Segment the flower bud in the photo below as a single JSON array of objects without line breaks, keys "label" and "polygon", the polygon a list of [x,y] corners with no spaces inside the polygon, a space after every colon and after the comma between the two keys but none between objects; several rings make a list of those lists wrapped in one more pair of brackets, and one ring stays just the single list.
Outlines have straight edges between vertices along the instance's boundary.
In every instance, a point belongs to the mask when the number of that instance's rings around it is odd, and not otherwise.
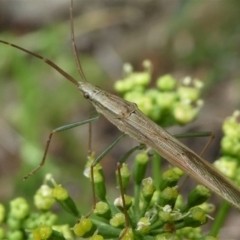
[{"label": "flower bud", "polygon": [[90,236],[89,240],[104,240],[104,238],[100,235],[95,235],[91,237]]},{"label": "flower bud", "polygon": [[76,217],[80,217],[80,214],[74,202],[70,196],[69,195],[67,190],[60,185],[54,182],[53,180],[54,187],[52,191],[52,197],[57,200],[60,205],[68,212]]},{"label": "flower bud", "polygon": [[172,169],[170,169],[168,170],[164,172],[163,171],[161,182],[159,187],[161,187],[158,189],[162,190],[166,188],[167,187],[172,187],[176,186],[178,181],[180,178],[181,177],[180,172],[179,172],[175,169],[176,170]]},{"label": "flower bud", "polygon": [[188,123],[194,120],[195,119],[198,112],[198,109],[196,109],[191,105],[189,103],[177,102],[174,107],[173,114],[176,120],[179,124],[183,124],[183,125]]},{"label": "flower bud", "polygon": [[153,195],[155,191],[155,185],[154,187],[152,178],[148,177],[150,178],[143,179],[142,184],[143,185],[142,194],[145,201],[148,202],[151,200]]},{"label": "flower bud", "polygon": [[51,189],[48,185],[44,184],[39,188],[34,196],[34,203],[37,208],[41,210],[48,210],[52,207],[55,202],[55,200],[52,196],[52,187]]},{"label": "flower bud", "polygon": [[53,231],[51,227],[47,226],[42,226],[38,227],[39,228],[33,230],[33,239],[36,240],[46,240],[50,238],[52,234]]},{"label": "flower bud", "polygon": [[208,218],[207,217],[204,211],[199,207],[195,207],[191,209],[190,210],[190,214],[187,215],[184,219],[185,224],[190,227],[197,227],[202,225],[206,223]]},{"label": "flower bud", "polygon": [[140,218],[137,224],[137,228],[136,230],[142,234],[147,234],[149,232],[150,228],[150,222],[148,218],[144,217]]},{"label": "flower bud", "polygon": [[66,200],[69,196],[68,191],[60,185],[57,185],[53,188],[52,193],[52,197],[53,197],[57,200],[62,201]]},{"label": "flower bud", "polygon": [[101,201],[97,203],[96,202],[96,206],[94,210],[94,214],[95,214],[100,217],[102,217],[106,219],[109,219],[111,215],[111,211],[108,204],[105,202]]},{"label": "flower bud", "polygon": [[159,201],[159,205],[161,206],[170,205],[174,205],[175,202],[177,198],[179,193],[178,192],[175,188],[168,187],[166,188],[161,192]]},{"label": "flower bud", "polygon": [[80,221],[79,221],[75,224],[73,228],[73,232],[74,232],[76,236],[81,237],[87,238],[88,237],[92,236],[95,231],[96,231],[96,227],[93,223],[89,218],[81,218]]},{"label": "flower bud", "polygon": [[17,198],[16,198],[11,201],[10,202],[10,216],[15,218],[18,219],[23,219],[29,214],[30,210],[30,208],[27,202],[24,198],[19,197]]},{"label": "flower bud", "polygon": [[125,215],[122,213],[118,213],[116,214],[111,218],[109,222],[111,226],[115,227],[119,227],[117,228],[124,226],[126,221],[125,220]]},{"label": "flower bud", "polygon": [[174,79],[172,75],[168,74],[164,75],[158,78],[156,84],[158,88],[162,91],[173,91],[176,85],[176,79]]},{"label": "flower bud", "polygon": [[182,211],[186,211],[192,207],[199,205],[203,203],[210,198],[211,194],[211,193],[207,187],[200,185],[198,185],[189,193],[187,203],[183,208]]},{"label": "flower bud", "polygon": [[148,155],[146,151],[142,151],[144,152],[139,153],[135,158],[133,170],[133,176],[135,184],[140,185],[145,175],[146,170],[148,161],[149,161]]},{"label": "flower bud", "polygon": [[[114,205],[120,209],[122,211],[124,206],[123,205],[122,196],[121,196],[117,198],[116,198],[114,202]],[[126,209],[128,210],[132,205],[132,198],[130,196],[124,195],[125,205]]]},{"label": "flower bud", "polygon": [[94,169],[93,175],[93,179],[95,187],[96,194],[99,199],[103,201],[106,199],[106,189],[103,173],[100,171],[96,169]]},{"label": "flower bud", "polygon": [[[123,163],[120,169],[121,178],[123,190],[125,190],[129,183],[130,178],[131,174],[129,169],[127,165],[128,164]],[[117,181],[119,187],[119,180],[118,171],[116,171]]]}]

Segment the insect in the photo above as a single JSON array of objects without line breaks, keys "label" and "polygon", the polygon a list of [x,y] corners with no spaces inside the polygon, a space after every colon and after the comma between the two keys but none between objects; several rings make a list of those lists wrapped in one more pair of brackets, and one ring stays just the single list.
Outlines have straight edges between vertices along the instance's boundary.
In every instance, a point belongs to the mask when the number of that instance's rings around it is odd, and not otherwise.
[{"label": "insect", "polygon": [[[0,42],[18,49],[40,59],[49,65],[57,71],[69,81],[75,85],[82,94],[86,100],[90,101],[100,115],[101,113],[122,132],[125,133],[139,142],[155,150],[172,164],[180,168],[187,173],[198,182],[204,185],[212,191],[217,194],[235,207],[240,210],[240,189],[224,176],[220,173],[210,164],[190,149],[183,144],[170,134],[152,121],[141,112],[135,103],[129,102],[119,97],[102,90],[88,82],[87,82],[77,54],[77,50],[74,39],[74,34],[73,23],[71,29],[72,46],[79,73],[82,79],[80,82],[76,80],[50,60],[16,45],[2,40]],[[49,137],[49,138],[43,159],[39,166],[26,176],[25,179],[36,172],[44,163],[53,132]],[[64,130],[74,126],[72,125],[65,128]],[[71,19],[73,18],[71,9]],[[96,164],[98,160],[92,164]],[[63,129],[56,129],[60,131]]]}]

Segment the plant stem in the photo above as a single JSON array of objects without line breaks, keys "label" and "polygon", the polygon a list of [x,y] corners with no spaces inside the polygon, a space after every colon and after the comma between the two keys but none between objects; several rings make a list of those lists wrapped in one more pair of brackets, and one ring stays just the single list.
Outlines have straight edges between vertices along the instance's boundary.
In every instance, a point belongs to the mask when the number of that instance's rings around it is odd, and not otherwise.
[{"label": "plant stem", "polygon": [[210,231],[211,236],[217,237],[217,236],[219,232],[219,231],[223,225],[224,222],[231,206],[226,202],[224,201],[221,205],[216,217],[215,218],[214,223],[212,227],[211,232]]},{"label": "plant stem", "polygon": [[159,188],[161,179],[161,157],[158,153],[154,152],[154,155],[152,161],[152,170],[153,174],[152,174],[155,184],[156,187]]}]

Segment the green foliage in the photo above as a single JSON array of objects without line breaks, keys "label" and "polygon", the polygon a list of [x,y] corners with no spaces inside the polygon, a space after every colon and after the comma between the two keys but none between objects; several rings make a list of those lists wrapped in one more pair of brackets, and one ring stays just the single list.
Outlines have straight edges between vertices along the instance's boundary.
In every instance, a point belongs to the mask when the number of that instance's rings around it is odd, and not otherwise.
[{"label": "green foliage", "polygon": [[[22,147],[20,151],[22,163],[25,169],[18,171],[18,179],[38,164],[41,159],[46,136],[52,129],[70,121],[75,121],[78,115],[74,109],[79,110],[79,102],[77,90],[75,99],[73,90],[63,81],[49,68],[28,56],[6,47],[0,47],[1,57],[5,61],[0,61],[1,78],[0,83],[0,108],[6,103],[10,103],[5,108],[1,108],[1,118],[8,122],[15,134],[16,141],[21,143]],[[235,21],[239,14],[235,3],[226,1],[223,6],[218,4],[224,11],[217,12],[205,5],[195,5],[202,2],[187,1],[176,10],[172,11],[175,19],[166,18],[170,25],[166,25],[171,37],[164,40],[170,48],[163,57],[166,65],[183,66],[189,70],[205,72],[204,79],[208,79],[218,81],[225,79],[229,80],[229,66],[231,65],[231,75],[234,75],[234,66],[238,66],[239,57],[235,54],[239,44],[237,32],[239,21]],[[80,159],[84,159],[81,144],[76,135],[70,133],[68,137],[61,135],[56,137],[58,145],[63,145],[67,152],[58,152],[58,161],[57,165],[50,158],[45,167],[33,178],[19,187],[21,181],[13,182],[11,173],[12,185],[16,186],[15,190],[28,199],[14,198],[21,208],[13,208],[13,220],[10,213],[10,205],[4,206],[0,204],[0,239],[6,236],[10,239],[26,239],[26,229],[36,229],[35,237],[40,238],[42,233],[53,232],[51,238],[62,239],[55,230],[51,231],[40,224],[51,225],[61,218],[60,214],[56,214],[47,211],[56,201],[51,196],[52,187],[44,183],[35,194],[33,199],[29,200],[26,195],[32,196],[35,181],[38,185],[49,168],[57,180],[61,176],[61,184],[65,183],[57,168],[62,169],[60,161],[64,160],[68,166],[65,170],[66,179],[72,179],[79,170]],[[134,94],[130,92],[130,98],[135,94],[136,99],[150,117],[164,126],[170,126],[177,123],[184,124],[197,116],[195,109],[190,105],[176,102],[176,95],[172,90],[179,87],[171,75],[162,76],[156,82],[157,87],[148,93],[145,87],[150,80],[148,72],[135,74],[134,78],[143,84],[144,88],[140,85]],[[19,37],[15,35],[0,37],[12,39],[18,44],[45,56],[56,62],[71,74],[75,75],[76,70],[71,54],[65,52],[66,26],[52,26],[40,32]],[[172,168],[166,172],[160,173],[160,161],[153,161],[154,167],[152,176],[141,181],[140,175],[135,176],[138,180],[136,191],[142,186],[142,197],[146,203],[158,198],[157,189],[163,190],[169,186],[169,192],[177,183],[180,176],[174,173],[176,169]],[[226,134],[226,138],[222,139],[222,156],[216,164],[226,175],[235,180],[239,185],[239,140]],[[82,63],[91,82],[97,80],[97,85],[100,86],[104,78],[102,73],[87,56],[82,56]],[[113,211],[107,202],[99,202],[98,212],[94,213],[105,219],[110,219]],[[184,236],[188,239],[202,235],[200,228],[184,228],[178,230],[178,234]],[[131,170],[124,166],[125,174],[121,173],[124,181],[124,190],[128,189],[131,181]],[[63,231],[66,239],[73,238],[68,225],[54,226],[58,232]],[[215,219],[216,227],[215,236],[219,231],[221,224],[216,220],[220,218],[224,220],[229,209],[223,205],[219,210],[224,209],[225,213]],[[173,233],[164,233],[156,237],[156,239],[180,239]],[[139,220],[145,227],[141,233],[148,232],[148,218],[143,217]],[[64,207],[64,212],[68,213],[68,209],[74,209],[72,203],[69,205],[58,201]],[[229,117],[236,120],[230,121],[236,126],[232,128],[232,133],[238,134],[236,117]],[[76,206],[82,210],[86,194],[83,194],[81,203],[76,201]],[[153,100],[136,92],[143,92],[153,95]],[[15,218],[21,215],[26,217],[24,224]],[[173,108],[180,121],[176,121],[172,116]],[[96,234],[90,239],[105,239]],[[37,213],[28,202],[36,204]],[[160,111],[157,104],[165,109],[172,108],[168,111],[164,110]],[[106,234],[110,231],[115,231],[108,225]],[[184,83],[180,92],[185,95]],[[210,18],[215,20],[209,24],[205,24]],[[89,118],[81,111],[81,118]],[[74,210],[69,210],[74,212],[74,219],[79,212]],[[203,21],[200,20],[201,12],[204,13]],[[192,16],[198,16],[196,21],[192,21]],[[216,239],[212,237],[202,237],[201,239]],[[206,9],[208,13],[215,13],[205,17]],[[189,91],[186,95],[190,96],[193,92]],[[80,179],[81,184],[85,185],[84,180]],[[176,207],[180,201],[179,197],[176,202]],[[184,48],[191,49],[184,53]],[[161,96],[154,98],[159,92]],[[166,38],[165,32],[161,38]],[[155,154],[154,160],[159,159]],[[213,81],[206,81],[207,85]],[[178,52],[175,44],[178,43]],[[130,66],[129,76],[132,71]],[[136,208],[136,203],[131,208]],[[102,195],[106,198],[106,192]]]},{"label": "green foliage", "polygon": [[[23,198],[12,199],[8,208],[0,204],[0,218],[5,227],[0,227],[0,237],[7,236],[9,240],[13,239],[46,240],[54,239],[59,240],[65,239],[70,240],[82,238],[97,239],[118,239],[121,235],[122,239],[145,239],[149,240],[156,239],[187,239],[191,240],[200,239],[217,239],[216,237],[204,236],[200,227],[212,219],[209,215],[214,209],[211,204],[206,202],[210,196],[209,190],[199,185],[190,192],[185,203],[177,189],[178,183],[184,173],[179,168],[173,168],[160,172],[160,156],[155,153],[151,157],[147,149],[136,155],[132,170],[125,162],[130,154],[126,153],[121,159],[121,167],[116,172],[118,188],[122,187],[124,202],[121,195],[113,200],[108,197],[108,188],[100,162],[96,165],[93,172],[96,195],[100,200],[93,211],[89,210],[89,214],[85,215],[86,211],[81,203],[74,201],[65,188],[54,180],[51,175],[47,175],[43,183],[36,192],[33,202],[37,211],[32,209],[31,205]],[[199,83],[191,86],[187,84],[177,86],[176,82],[172,76],[167,75],[158,79],[158,89],[153,89],[148,91],[155,91],[155,98],[149,98],[152,105],[158,104],[155,100],[158,93],[171,92],[177,96],[168,109],[167,113],[174,119],[174,124],[180,123],[174,114],[175,105],[181,101],[197,111],[200,109],[194,103],[199,100],[201,88],[196,87]],[[239,127],[237,120],[239,113],[235,112],[232,117],[227,118],[223,126],[224,134],[222,145],[223,158],[227,156],[235,159],[234,169],[229,176],[238,182],[237,174],[239,165],[237,156],[226,146],[231,148],[231,144],[225,144],[225,138],[230,138],[230,142],[239,140],[239,134],[235,134]],[[59,213],[54,213],[53,207],[58,202],[63,211],[71,215],[72,219],[78,222],[74,225],[63,221]],[[90,166],[96,157],[91,153],[83,174],[90,179]],[[146,173],[148,164],[152,164],[152,172]],[[222,224],[218,224],[217,229],[212,236],[216,236]],[[147,92],[142,89],[141,94],[150,94]],[[135,88],[127,92],[136,92]],[[141,73],[138,73],[138,78],[141,78]],[[141,146],[134,149],[141,149]],[[137,84],[133,84],[138,88]],[[133,187],[132,191],[128,191]]]}]

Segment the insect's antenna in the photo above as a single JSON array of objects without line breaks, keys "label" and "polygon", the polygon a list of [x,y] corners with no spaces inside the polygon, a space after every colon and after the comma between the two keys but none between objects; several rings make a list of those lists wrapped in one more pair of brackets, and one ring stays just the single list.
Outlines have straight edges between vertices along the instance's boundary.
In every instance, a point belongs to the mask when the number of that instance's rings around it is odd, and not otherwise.
[{"label": "insect's antenna", "polygon": [[0,41],[2,43],[11,46],[18,49],[31,55],[43,61],[47,64],[49,65],[57,71],[63,76],[70,81],[75,85],[78,87],[79,85],[78,81],[76,80],[66,72],[63,70],[50,60],[39,55],[28,50],[14,44],[1,40]]},{"label": "insect's antenna", "polygon": [[71,35],[72,47],[78,71],[81,77],[84,82],[87,82],[87,80],[84,74],[79,58],[77,51],[77,49],[75,41],[74,27],[73,20],[73,0],[71,0],[70,9],[70,19],[71,31]]},{"label": "insect's antenna", "polygon": [[90,123],[88,124],[89,128],[88,130],[89,132],[88,147],[88,154],[91,155],[92,153],[92,124]]}]

